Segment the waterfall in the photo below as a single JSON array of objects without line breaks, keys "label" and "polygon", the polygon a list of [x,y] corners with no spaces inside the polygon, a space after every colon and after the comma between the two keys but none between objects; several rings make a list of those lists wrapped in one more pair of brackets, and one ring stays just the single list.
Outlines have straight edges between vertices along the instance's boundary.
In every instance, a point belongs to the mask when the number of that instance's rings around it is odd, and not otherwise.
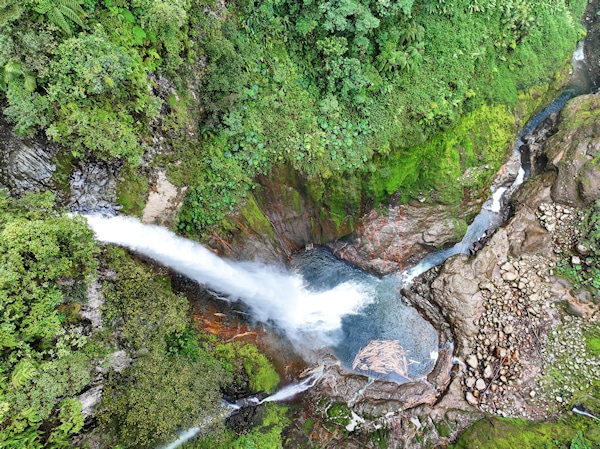
[{"label": "waterfall", "polygon": [[584,410],[580,409],[576,407],[573,407],[572,410],[575,413],[600,421],[600,418],[599,418]]},{"label": "waterfall", "polygon": [[356,282],[345,282],[325,291],[311,291],[305,285],[301,276],[275,267],[257,263],[228,261],[221,258],[198,243],[177,236],[163,227],[143,224],[131,217],[106,217],[95,215],[86,217],[98,240],[124,246],[203,284],[227,300],[241,299],[250,307],[253,317],[262,322],[274,324],[286,333],[291,341],[301,346],[321,347],[335,343],[337,330],[341,327],[341,321],[344,316],[357,313],[366,305],[373,301],[373,293],[369,287]]},{"label": "waterfall", "polygon": [[270,402],[284,401],[292,398],[301,392],[313,387],[323,375],[323,367],[320,368],[307,377],[301,382],[298,384],[292,384],[283,388],[259,402],[260,404]]},{"label": "waterfall", "polygon": [[198,435],[201,429],[200,427],[193,427],[179,433],[178,438],[167,445],[162,447],[162,449],[175,449]]},{"label": "waterfall", "polygon": [[492,194],[474,220],[469,226],[463,239],[452,247],[429,254],[417,265],[402,274],[402,281],[405,286],[410,284],[416,277],[433,267],[441,264],[450,257],[457,254],[468,254],[473,246],[473,244],[486,235],[487,231],[496,229],[503,223],[502,204],[506,203],[516,188],[524,182],[529,175],[529,171],[524,169],[521,163],[520,147],[524,144],[522,138],[533,131],[547,118],[552,114],[561,110],[569,100],[580,95],[591,91],[591,80],[587,72],[584,57],[584,42],[580,41],[572,57],[571,62],[574,68],[574,73],[569,83],[555,100],[543,110],[531,118],[526,124],[517,137],[511,158],[517,160],[515,177],[510,186],[500,185],[492,188]]}]

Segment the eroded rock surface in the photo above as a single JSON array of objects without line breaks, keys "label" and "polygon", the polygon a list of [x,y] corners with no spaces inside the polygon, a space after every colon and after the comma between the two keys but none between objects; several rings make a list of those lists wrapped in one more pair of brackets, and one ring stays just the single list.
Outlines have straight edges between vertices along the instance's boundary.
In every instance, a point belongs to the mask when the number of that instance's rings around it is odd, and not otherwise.
[{"label": "eroded rock surface", "polygon": [[148,195],[142,219],[143,223],[163,225],[168,225],[175,221],[176,214],[181,206],[186,188],[180,189],[168,181],[165,170],[158,170],[153,177],[151,188]]},{"label": "eroded rock surface", "polygon": [[[456,256],[447,261],[432,285],[431,296],[449,322],[456,337],[457,355],[462,362],[462,388],[466,401],[484,411],[504,416],[547,419],[549,410],[562,406],[573,387],[558,387],[548,382],[545,369],[564,357],[559,351],[547,346],[547,336],[553,332],[557,323],[566,322],[576,330],[585,327],[584,322],[600,318],[600,306],[585,289],[577,290],[565,280],[556,276],[556,263],[567,254],[573,254],[571,264],[580,264],[588,249],[576,245],[580,232],[577,227],[584,217],[578,207],[589,205],[600,197],[600,193],[592,189],[596,181],[597,115],[600,109],[597,96],[583,96],[572,101],[561,118],[558,133],[548,141],[544,149],[549,155],[549,170],[528,182],[513,196],[514,215],[503,228],[497,230],[484,249],[472,257]],[[594,376],[598,367],[585,358],[582,351],[574,361],[570,362],[574,370],[586,368],[585,375]],[[565,311],[574,317],[564,317],[560,305],[565,305]],[[581,188],[581,183],[586,183],[588,190]]]},{"label": "eroded rock surface", "polygon": [[[466,225],[455,217],[448,207],[442,205],[434,206],[418,204],[392,205],[386,213],[374,209],[363,218],[362,223],[353,235],[350,241],[337,241],[330,245],[336,255],[368,271],[380,274],[385,274],[401,270],[411,263],[421,258],[430,251],[461,239]],[[480,205],[471,204],[466,206],[464,216],[473,214]]]},{"label": "eroded rock surface", "polygon": [[52,161],[58,150],[56,147],[40,136],[29,138],[20,138],[15,135],[12,129],[4,120],[0,120],[0,184],[8,187],[13,195],[19,196],[25,193],[40,190],[46,190],[52,187],[51,177],[57,167]]},{"label": "eroded rock surface", "polygon": [[69,179],[70,194],[67,204],[68,208],[75,211],[84,213],[89,212],[96,212],[113,213],[121,207],[117,205],[116,190],[119,168],[117,165],[101,161],[86,161],[78,164],[71,172]]},{"label": "eroded rock surface", "polygon": [[556,170],[557,178],[552,190],[552,197],[554,201],[576,207],[582,207],[589,206],[594,200],[600,196],[600,169],[598,163],[600,148],[600,95],[583,95],[572,100],[562,109],[560,130],[557,134],[550,138],[547,145],[548,151],[549,168]]}]

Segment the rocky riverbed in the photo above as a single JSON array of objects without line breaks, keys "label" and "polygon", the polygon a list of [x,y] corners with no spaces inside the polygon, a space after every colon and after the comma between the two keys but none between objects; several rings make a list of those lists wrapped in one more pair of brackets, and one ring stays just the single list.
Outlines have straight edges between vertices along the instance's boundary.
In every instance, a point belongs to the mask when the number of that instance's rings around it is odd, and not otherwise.
[{"label": "rocky riverbed", "polygon": [[[581,221],[581,213],[572,208],[554,203],[542,203],[536,212],[539,221],[552,235],[551,250],[547,256],[525,254],[519,257],[510,257],[500,266],[496,276],[480,283],[484,311],[475,322],[479,332],[470,340],[471,353],[465,356],[462,374],[466,400],[484,411],[503,416],[543,419],[548,418],[550,412],[568,401],[563,395],[556,395],[557,388],[563,392],[565,387],[554,385],[546,375],[551,367],[569,372],[572,368],[567,365],[559,367],[554,365],[566,348],[571,348],[572,341],[565,341],[557,335],[580,335],[588,320],[597,318],[598,308],[584,292],[573,292],[567,282],[555,276],[555,269],[557,261],[578,237],[579,232],[575,225]],[[574,360],[579,359],[578,366],[585,367],[584,377],[597,376],[600,360],[582,352]],[[560,323],[565,330],[559,333],[555,329]],[[549,334],[554,336],[554,344],[549,345]],[[574,349],[582,345],[582,339]]]}]

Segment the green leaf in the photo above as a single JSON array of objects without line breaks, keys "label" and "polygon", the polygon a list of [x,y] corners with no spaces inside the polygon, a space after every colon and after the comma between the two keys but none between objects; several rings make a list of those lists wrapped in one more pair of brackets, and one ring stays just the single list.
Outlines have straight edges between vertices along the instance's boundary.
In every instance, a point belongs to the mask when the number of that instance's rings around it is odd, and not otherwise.
[{"label": "green leaf", "polygon": [[120,8],[119,10],[121,14],[126,21],[130,23],[134,23],[135,21],[135,17],[129,10],[124,8]]}]

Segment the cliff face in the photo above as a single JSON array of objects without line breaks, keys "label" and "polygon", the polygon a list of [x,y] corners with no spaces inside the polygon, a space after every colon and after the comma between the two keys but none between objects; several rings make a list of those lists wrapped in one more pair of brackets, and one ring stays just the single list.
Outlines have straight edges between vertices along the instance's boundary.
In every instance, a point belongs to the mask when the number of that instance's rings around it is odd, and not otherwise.
[{"label": "cliff face", "polygon": [[37,190],[45,190],[52,187],[51,177],[56,168],[52,160],[58,149],[40,137],[31,139],[21,139],[15,136],[12,125],[7,124],[0,116],[0,186],[5,185],[13,195],[19,196],[27,192]]},{"label": "cliff face", "polygon": [[295,251],[302,249],[308,244],[328,244],[338,256],[367,270],[379,274],[389,273],[403,268],[406,264],[419,259],[429,251],[460,239],[466,227],[464,217],[474,215],[480,206],[482,201],[473,201],[462,205],[459,219],[456,206],[422,204],[417,201],[400,205],[393,198],[388,207],[370,208],[359,179],[350,177],[325,184],[308,182],[296,173],[284,167],[276,170],[268,177],[259,178],[260,186],[246,202],[239,212],[226,220],[227,235],[212,238],[209,243],[227,257],[282,261]]},{"label": "cliff face", "polygon": [[556,180],[552,188],[552,199],[557,202],[576,207],[585,207],[591,205],[600,195],[600,95],[575,97],[561,112],[562,122],[559,132],[549,140],[547,154],[549,162],[549,168],[556,172]]},{"label": "cliff face", "polygon": [[[454,332],[457,356],[466,363],[463,372],[463,393],[467,401],[485,411],[507,416],[541,419],[548,419],[548,407],[558,407],[570,400],[571,393],[566,394],[566,399],[552,394],[552,383],[546,385],[547,373],[560,357],[546,348],[546,337],[559,322],[571,333],[600,319],[600,303],[592,291],[575,288],[563,279],[555,276],[557,263],[565,259],[579,266],[584,256],[577,252],[586,250],[576,243],[581,237],[579,229],[584,216],[582,209],[600,198],[598,160],[600,109],[600,95],[585,95],[572,100],[563,111],[558,124],[558,132],[544,144],[541,160],[549,159],[545,169],[525,184],[512,199],[514,214],[507,224],[493,235],[484,248],[473,257],[455,256],[446,262],[431,286],[431,301],[439,307]],[[588,374],[578,368],[568,375],[575,380]],[[586,355],[581,355],[582,365],[587,364]]]}]

